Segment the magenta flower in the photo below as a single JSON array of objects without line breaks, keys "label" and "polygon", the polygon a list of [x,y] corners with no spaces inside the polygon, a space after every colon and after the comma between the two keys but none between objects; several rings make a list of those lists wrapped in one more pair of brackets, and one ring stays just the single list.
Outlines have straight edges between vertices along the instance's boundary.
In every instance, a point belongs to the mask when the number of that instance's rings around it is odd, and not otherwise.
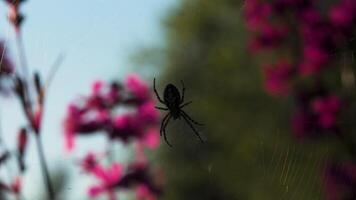
[{"label": "magenta flower", "polygon": [[268,49],[277,47],[281,45],[287,36],[288,30],[282,26],[271,25],[269,24],[265,24],[257,34],[257,35],[251,42],[249,48],[252,52],[256,52],[259,50],[264,49]]},{"label": "magenta flower", "polygon": [[326,97],[319,97],[313,100],[311,105],[314,112],[315,113],[317,114],[318,118],[318,122],[321,127],[325,129],[331,128],[331,127],[335,126],[337,117],[337,115],[341,107],[341,102],[337,96],[335,95],[330,95]]},{"label": "magenta flower", "polygon": [[146,131],[143,137],[139,140],[142,145],[147,147],[151,149],[155,149],[159,146],[160,138],[159,132],[158,129],[154,128],[153,128],[146,130]]},{"label": "magenta flower", "polygon": [[265,77],[265,87],[266,91],[270,93],[270,94],[286,96],[289,93],[291,80],[294,74],[294,70],[291,65],[285,62],[280,62],[273,66],[269,66],[264,69]]},{"label": "magenta flower", "polygon": [[98,163],[95,154],[90,152],[91,153],[89,153],[84,157],[85,158],[81,160],[80,165],[83,170],[88,173],[90,173],[94,170]]},{"label": "magenta flower", "polygon": [[109,199],[112,200],[116,200],[115,189],[116,184],[118,183],[122,175],[123,169],[122,165],[117,163],[113,163],[112,165],[107,168],[106,169],[99,165],[96,165],[92,170],[92,172],[96,177],[99,181],[99,184],[90,187],[88,191],[89,196],[92,197],[96,197],[102,193],[106,193],[107,194]]},{"label": "magenta flower", "polygon": [[145,122],[143,123],[152,124],[156,124],[158,121],[159,117],[159,113],[155,107],[155,103],[152,101],[147,101],[147,102],[138,106],[138,108],[137,112],[138,116],[136,117],[140,118],[138,120]]},{"label": "magenta flower", "polygon": [[313,45],[308,45],[304,47],[304,59],[300,65],[299,68],[299,72],[303,75],[309,75],[314,74],[320,71],[325,66],[327,62],[329,57],[328,52],[321,48]]},{"label": "magenta flower", "polygon": [[311,92],[304,92],[299,94],[298,105],[295,113],[292,118],[292,126],[293,132],[297,137],[310,136],[317,136],[326,131],[329,132],[337,133],[338,131],[337,121],[341,107],[341,100],[337,96],[333,94],[329,94],[323,90],[319,90]]},{"label": "magenta flower", "polygon": [[[151,148],[157,147],[158,144],[157,133],[159,114],[155,107],[154,103],[151,99],[151,92],[145,82],[135,75],[128,76],[124,85],[115,82],[111,84],[107,84],[101,81],[95,81],[92,86],[92,91],[90,95],[81,98],[81,101],[70,105],[67,111],[67,115],[64,121],[64,129],[66,145],[67,150],[71,150],[74,146],[74,140],[76,135],[88,135],[96,133],[106,134],[109,139],[117,139],[122,142],[127,143],[135,139],[145,146]],[[120,108],[124,108],[122,111]]]},{"label": "magenta flower", "polygon": [[351,28],[355,20],[356,14],[355,16],[356,6],[356,2],[352,0],[343,0],[337,5],[333,6],[330,10],[329,14],[331,23],[336,27],[339,28]]},{"label": "magenta flower", "polygon": [[9,12],[8,16],[9,20],[12,24],[14,27],[16,31],[18,31],[24,18],[22,14],[21,14],[19,10],[20,9],[20,5],[26,0],[4,0],[6,1],[9,7]]},{"label": "magenta flower", "polygon": [[69,151],[73,149],[74,145],[74,137],[76,130],[77,132],[78,121],[80,118],[82,113],[79,109],[79,108],[72,104],[68,106],[67,113],[67,117],[64,122],[64,129],[66,145],[66,149]]},{"label": "magenta flower", "polygon": [[138,75],[132,74],[127,76],[125,82],[125,86],[126,86],[128,91],[132,93],[134,97],[141,101],[148,100],[146,99],[150,98],[150,93],[149,89],[147,85]]},{"label": "magenta flower", "polygon": [[244,13],[247,25],[248,28],[253,31],[258,31],[262,27],[263,27],[268,19],[271,12],[271,6],[268,4],[263,4],[258,0],[246,0],[245,3],[245,11]]},{"label": "magenta flower", "polygon": [[146,185],[142,184],[142,185],[137,186],[136,191],[136,199],[139,200],[157,200],[157,198],[156,194],[152,193]]}]

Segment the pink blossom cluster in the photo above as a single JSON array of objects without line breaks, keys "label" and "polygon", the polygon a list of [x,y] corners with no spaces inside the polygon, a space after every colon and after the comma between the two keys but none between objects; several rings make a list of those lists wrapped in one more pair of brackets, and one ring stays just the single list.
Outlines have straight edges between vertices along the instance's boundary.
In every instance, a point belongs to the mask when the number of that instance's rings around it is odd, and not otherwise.
[{"label": "pink blossom cluster", "polygon": [[[15,151],[18,163],[19,171],[19,172],[15,177],[11,177],[10,183],[6,183],[1,180],[0,183],[0,190],[1,190],[10,194],[14,195],[18,200],[21,195],[22,187],[22,180],[23,172],[24,174],[26,168],[24,160],[24,158],[26,151],[28,143],[27,141],[28,139],[28,134],[25,128],[21,128],[18,134],[17,142],[17,146]],[[0,156],[0,167],[5,167],[5,166],[12,156],[9,150],[5,150]]]},{"label": "pink blossom cluster", "polygon": [[[356,19],[356,1],[350,0],[342,0],[324,10],[318,7],[318,1],[313,0],[309,1],[301,0],[273,0],[269,1],[257,0],[246,0],[244,15],[248,30],[254,33],[251,39],[250,44],[250,50],[256,54],[262,50],[266,50],[270,52],[278,53],[279,57],[274,63],[264,65],[265,84],[265,88],[268,93],[278,96],[286,96],[293,95],[298,96],[306,94],[297,94],[303,86],[303,90],[312,91],[321,84],[326,91],[328,88],[327,84],[322,80],[323,75],[334,69],[336,57],[334,53],[341,49],[344,49],[349,39],[354,35]],[[298,106],[292,119],[292,125],[294,132],[297,136],[307,136],[312,135],[317,130],[324,130],[328,132],[335,130],[336,123],[339,115],[341,99],[334,94],[330,90],[329,94],[333,97],[331,101],[337,102],[337,106],[330,105],[325,103],[324,107],[330,106],[333,111],[317,110],[311,104],[316,101],[320,103],[320,96],[316,95],[307,98],[308,102],[299,103],[297,99]],[[314,119],[318,122],[310,122],[310,119]]]},{"label": "pink blossom cluster", "polygon": [[109,140],[120,142],[124,144],[134,143],[136,148],[136,156],[138,161],[126,167],[122,164],[115,161],[108,166],[101,165],[96,155],[90,153],[85,157],[81,163],[81,167],[88,173],[96,177],[98,184],[89,188],[88,193],[91,197],[95,197],[105,192],[110,200],[116,199],[116,191],[122,189],[135,189],[137,194],[137,199],[148,200],[155,200],[161,189],[154,184],[151,177],[147,160],[144,152],[144,148],[153,149],[157,148],[159,144],[159,135],[158,131],[159,119],[159,114],[155,107],[151,92],[147,84],[138,75],[128,75],[123,83],[119,82],[106,83],[102,81],[95,81],[92,86],[91,92],[88,96],[84,96],[68,106],[67,114],[64,121],[64,129],[66,149],[70,151],[74,148],[75,137],[96,134],[104,134]]},{"label": "pink blossom cluster", "polygon": [[158,111],[154,108],[154,102],[151,97],[151,93],[147,84],[136,75],[128,75],[124,84],[116,82],[109,84],[99,81],[94,82],[90,96],[80,98],[78,102],[70,104],[67,110],[67,114],[64,121],[66,144],[67,149],[70,150],[74,147],[74,140],[76,135],[88,135],[98,133],[104,134],[109,138],[113,140],[119,140],[122,142],[127,143],[132,140],[136,140],[143,145],[152,148],[156,148],[159,143],[158,125],[159,115]]},{"label": "pink blossom cluster", "polygon": [[134,189],[136,194],[136,199],[141,200],[156,200],[158,195],[161,193],[161,189],[155,181],[152,173],[147,163],[143,162],[136,161],[126,166],[122,164],[117,162],[111,163],[111,165],[107,167],[101,165],[94,153],[88,153],[84,159],[82,160],[81,165],[85,172],[95,177],[98,182],[92,186],[88,190],[88,194],[92,197],[96,197],[102,194],[106,194],[110,200],[116,200],[116,191]]},{"label": "pink blossom cluster", "polygon": [[309,136],[317,136],[324,132],[329,131],[338,132],[337,121],[337,117],[341,106],[341,102],[338,96],[331,94],[327,94],[325,91],[319,90],[307,93],[300,92],[298,99],[298,106],[296,111],[292,118],[292,124],[294,132],[297,137],[304,137],[306,133]]},{"label": "pink blossom cluster", "polygon": [[[340,98],[342,90],[336,92],[335,82],[331,85],[330,77],[341,76],[343,70],[338,64],[338,53],[349,50],[354,51],[355,46],[352,41],[355,36],[356,14],[356,0],[337,0],[327,5],[323,1],[309,0],[246,0],[244,14],[248,30],[253,33],[249,46],[252,53],[257,54],[261,51],[275,53],[273,58],[278,57],[275,61],[269,64],[265,64],[263,69],[265,77],[265,90],[272,95],[282,97],[291,96],[296,104],[291,119],[291,126],[294,136],[299,138],[310,137],[316,138],[331,133],[348,147],[349,154],[355,155],[354,145],[352,141],[348,139],[348,133],[342,133],[339,121],[341,117],[341,109],[348,105]],[[352,163],[345,163],[338,165],[334,163],[328,165],[323,180],[325,184],[325,194],[328,200],[349,199],[356,199],[356,165]]]}]

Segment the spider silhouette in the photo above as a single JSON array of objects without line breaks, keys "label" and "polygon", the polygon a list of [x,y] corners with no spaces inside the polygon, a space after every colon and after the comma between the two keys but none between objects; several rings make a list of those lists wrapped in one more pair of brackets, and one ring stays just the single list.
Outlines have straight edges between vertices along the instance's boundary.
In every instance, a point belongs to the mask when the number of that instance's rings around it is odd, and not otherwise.
[{"label": "spider silhouette", "polygon": [[183,118],[185,121],[190,127],[202,143],[204,143],[198,132],[194,127],[192,123],[197,124],[195,125],[203,126],[203,124],[197,122],[190,117],[182,108],[192,103],[192,101],[191,101],[184,103],[184,99],[185,87],[183,81],[181,81],[182,85],[182,96],[180,96],[180,92],[178,91],[177,87],[172,84],[168,84],[165,88],[163,95],[163,101],[160,97],[156,89],[155,82],[155,78],[154,81],[154,91],[160,103],[165,104],[166,108],[156,106],[155,108],[162,110],[164,110],[170,112],[166,114],[163,119],[161,124],[160,133],[161,138],[162,136],[163,135],[166,142],[171,148],[172,146],[169,142],[166,135],[166,128],[169,122],[172,118],[172,116],[174,120]]}]

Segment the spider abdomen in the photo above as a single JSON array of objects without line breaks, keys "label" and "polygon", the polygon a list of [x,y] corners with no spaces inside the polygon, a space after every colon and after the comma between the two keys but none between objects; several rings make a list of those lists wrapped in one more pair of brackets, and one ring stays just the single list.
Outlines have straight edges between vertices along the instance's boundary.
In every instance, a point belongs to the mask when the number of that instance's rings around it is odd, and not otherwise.
[{"label": "spider abdomen", "polygon": [[181,99],[180,94],[177,88],[172,84],[168,84],[165,89],[164,92],[164,100],[168,107],[179,107]]}]

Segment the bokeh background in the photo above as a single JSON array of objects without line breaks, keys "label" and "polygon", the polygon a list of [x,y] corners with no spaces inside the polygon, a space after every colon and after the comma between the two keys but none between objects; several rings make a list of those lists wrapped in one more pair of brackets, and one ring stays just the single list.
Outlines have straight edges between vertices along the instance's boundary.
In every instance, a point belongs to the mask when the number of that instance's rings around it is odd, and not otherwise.
[{"label": "bokeh background", "polygon": [[[166,176],[166,182],[161,200],[183,200],[288,199],[323,199],[321,172],[324,168],[330,154],[337,155],[343,148],[342,144],[327,137],[319,141],[309,140],[299,141],[292,137],[290,127],[290,112],[292,105],[292,98],[275,98],[265,93],[263,86],[263,78],[259,65],[266,57],[253,55],[247,50],[249,33],[246,29],[242,13],[244,2],[239,0],[154,0],[140,1],[64,0],[60,1],[30,0],[24,5],[23,10],[27,18],[24,24],[24,39],[30,66],[45,75],[58,56],[63,55],[63,62],[52,84],[48,98],[43,130],[43,138],[52,178],[55,180],[61,199],[87,199],[86,188],[91,179],[84,176],[76,166],[77,158],[87,151],[105,146],[106,142],[105,137],[95,136],[78,142],[80,146],[74,154],[68,155],[64,150],[62,122],[66,107],[69,102],[88,91],[93,80],[101,79],[106,80],[121,79],[131,72],[140,74],[150,83],[156,78],[161,94],[166,84],[173,83],[180,87],[180,79],[186,84],[186,99],[194,102],[185,109],[193,118],[205,124],[200,130],[206,142],[202,145],[187,125],[181,121],[174,121],[167,127],[168,137],[175,148],[170,148],[162,141],[158,151],[154,153],[154,161],[164,169]],[[17,128],[24,120],[16,102],[6,98],[1,98],[1,133],[9,146],[15,143]],[[42,189],[42,181],[34,145],[30,145],[26,159],[29,166],[24,182],[24,195],[30,200],[46,199]],[[0,4],[0,36],[6,41],[13,58],[16,58],[16,49],[12,31],[6,19],[6,7]],[[118,159],[124,160],[131,155],[123,147],[118,144],[115,148]],[[123,194],[124,198],[133,198],[128,194]],[[2,171],[4,177],[9,172]]]}]

